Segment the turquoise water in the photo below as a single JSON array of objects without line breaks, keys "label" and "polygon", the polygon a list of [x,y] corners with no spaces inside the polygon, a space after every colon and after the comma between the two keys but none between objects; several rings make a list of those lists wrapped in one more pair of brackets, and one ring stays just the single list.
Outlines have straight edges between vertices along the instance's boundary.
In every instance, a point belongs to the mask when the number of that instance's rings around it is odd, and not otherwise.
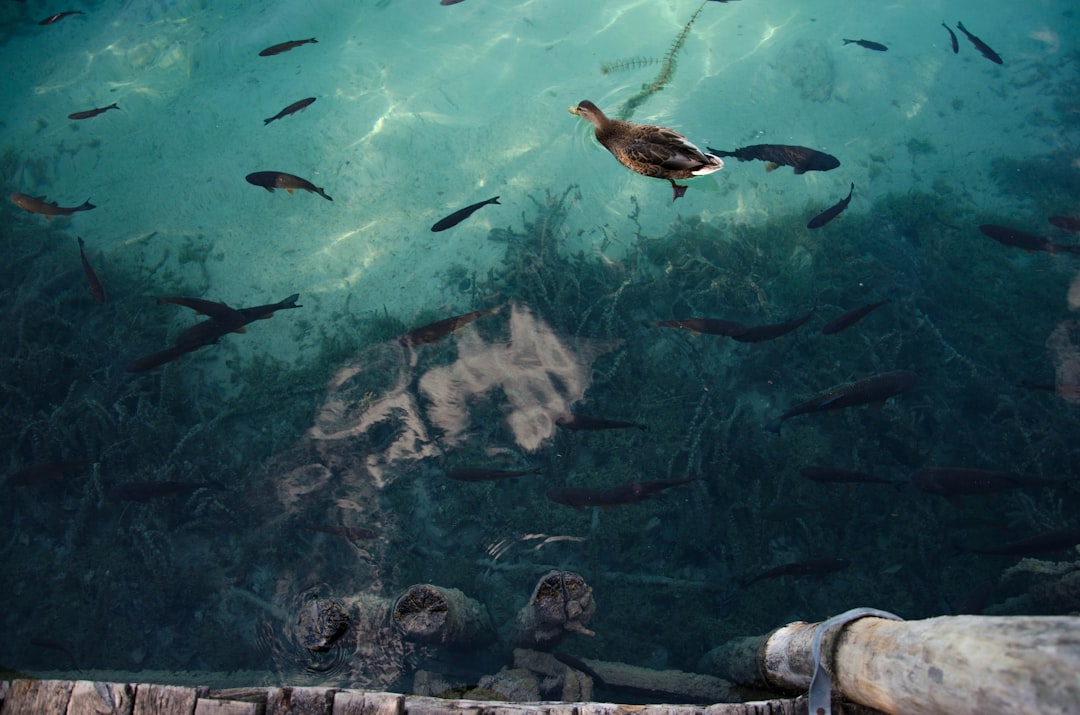
[{"label": "turquoise water", "polygon": [[[1070,3],[897,3],[856,12],[847,4],[648,2],[325,2],[110,2],[1,8],[4,188],[75,208],[88,198],[98,208],[48,220],[4,202],[2,423],[6,510],[0,529],[4,666],[22,671],[145,672],[144,680],[337,684],[408,691],[470,686],[512,662],[513,621],[550,569],[578,572],[593,589],[592,636],[567,631],[557,650],[580,657],[696,672],[706,651],[726,640],[867,605],[915,618],[976,610],[967,597],[984,582],[983,613],[1076,613],[1075,590],[1045,565],[968,551],[1077,525],[1078,415],[1077,255],[1028,252],[990,240],[977,226],[1000,223],[1073,246],[1080,238],[1046,223],[1049,215],[1080,215],[1077,19]],[[674,128],[702,147],[797,144],[836,155],[838,169],[800,174],[732,158],[673,203],[669,184],[622,168],[568,108],[587,98],[612,115]],[[393,626],[394,599],[417,582],[460,590],[483,605],[499,638],[468,655],[403,640]],[[198,319],[160,296],[190,296],[246,309],[299,293],[299,305],[147,373],[125,370],[137,358],[167,348]],[[789,418],[778,435],[765,429],[789,408],[830,388],[896,369],[917,372],[919,385],[879,405]],[[1064,483],[946,500],[905,483],[927,466],[986,468]],[[757,325],[785,322],[814,309],[809,322],[780,339],[752,343],[654,326],[654,322],[703,316]],[[547,491],[695,478],[639,503],[577,509],[548,499]],[[336,599],[350,615],[350,627],[326,654],[305,650],[295,620],[314,596]],[[409,329],[470,311],[498,308],[434,342],[407,347],[397,339]],[[774,565],[826,557],[850,561],[841,572],[745,582]],[[818,484],[799,475],[803,467],[822,464],[872,473],[900,484]],[[292,172],[327,192],[270,193],[244,180],[252,171]],[[636,422],[649,428],[570,431],[555,422],[566,412]],[[846,310],[886,298],[890,301],[841,334],[821,335],[822,324]],[[474,484],[446,478],[464,467],[540,472]],[[842,216],[813,232],[804,226],[855,184]],[[76,236],[107,291],[101,305],[88,293]],[[443,216],[500,196],[445,233],[428,230]],[[989,62],[954,28],[958,18],[1005,59]],[[158,497],[134,501],[118,485],[174,482]],[[309,95],[315,104],[267,125],[263,120]],[[318,39],[269,58],[257,53],[281,41]],[[120,108],[77,122],[67,115],[115,103]],[[843,43],[845,38],[884,42],[887,53]],[[1073,562],[1077,552],[1064,548],[1037,558]],[[29,480],[20,469],[67,460]],[[85,11],[41,27],[49,12]],[[943,19],[960,35],[954,55]]]}]

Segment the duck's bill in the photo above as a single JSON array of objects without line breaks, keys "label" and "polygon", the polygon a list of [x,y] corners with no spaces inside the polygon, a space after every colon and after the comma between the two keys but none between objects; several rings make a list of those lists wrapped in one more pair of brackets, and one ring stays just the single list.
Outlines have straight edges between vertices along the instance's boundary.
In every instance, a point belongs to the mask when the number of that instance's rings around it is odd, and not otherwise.
[{"label": "duck's bill", "polygon": [[568,108],[569,113],[573,114],[574,115],[579,115],[580,113],[579,108],[575,106],[572,106]]}]

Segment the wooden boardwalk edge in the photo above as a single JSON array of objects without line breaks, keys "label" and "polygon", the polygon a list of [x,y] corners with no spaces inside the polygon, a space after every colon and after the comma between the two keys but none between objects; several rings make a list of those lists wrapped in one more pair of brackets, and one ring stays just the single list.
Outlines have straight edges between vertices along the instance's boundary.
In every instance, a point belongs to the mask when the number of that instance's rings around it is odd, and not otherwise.
[{"label": "wooden boardwalk edge", "polygon": [[573,703],[551,702],[521,703],[442,699],[383,692],[317,687],[258,687],[215,690],[207,687],[63,680],[18,679],[0,682],[0,715],[379,715],[805,715],[807,708],[804,698],[706,706],[684,705],[623,705],[608,703]]}]

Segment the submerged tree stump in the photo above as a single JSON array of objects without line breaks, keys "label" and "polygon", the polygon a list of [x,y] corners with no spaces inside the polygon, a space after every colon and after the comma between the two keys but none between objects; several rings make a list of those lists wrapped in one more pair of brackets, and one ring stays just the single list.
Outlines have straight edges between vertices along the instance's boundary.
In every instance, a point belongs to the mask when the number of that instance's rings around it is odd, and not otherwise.
[{"label": "submerged tree stump", "polygon": [[491,642],[495,637],[495,632],[485,607],[459,590],[424,584],[410,586],[396,601],[392,613],[393,622],[404,639],[427,644],[460,648],[476,647]]},{"label": "submerged tree stump", "polygon": [[592,597],[592,590],[581,576],[572,572],[552,571],[540,579],[527,605],[520,610],[516,617],[511,642],[514,647],[531,648],[541,650],[551,650],[569,631],[586,635],[596,635],[586,627],[595,611],[595,603]]}]

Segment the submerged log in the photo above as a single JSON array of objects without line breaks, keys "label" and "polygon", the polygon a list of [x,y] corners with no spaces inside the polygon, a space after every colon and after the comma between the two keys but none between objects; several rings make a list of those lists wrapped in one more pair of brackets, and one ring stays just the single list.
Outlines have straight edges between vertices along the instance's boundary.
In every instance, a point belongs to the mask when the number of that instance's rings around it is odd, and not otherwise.
[{"label": "submerged log", "polygon": [[459,590],[424,584],[410,586],[396,601],[392,613],[393,623],[405,639],[426,644],[464,648],[479,646],[495,640],[495,632],[485,607]]},{"label": "submerged log", "polygon": [[572,572],[552,571],[540,579],[527,605],[518,612],[511,640],[513,646],[543,650],[551,650],[569,631],[591,636],[595,634],[587,628],[596,607],[592,597],[592,590],[581,576]]}]

